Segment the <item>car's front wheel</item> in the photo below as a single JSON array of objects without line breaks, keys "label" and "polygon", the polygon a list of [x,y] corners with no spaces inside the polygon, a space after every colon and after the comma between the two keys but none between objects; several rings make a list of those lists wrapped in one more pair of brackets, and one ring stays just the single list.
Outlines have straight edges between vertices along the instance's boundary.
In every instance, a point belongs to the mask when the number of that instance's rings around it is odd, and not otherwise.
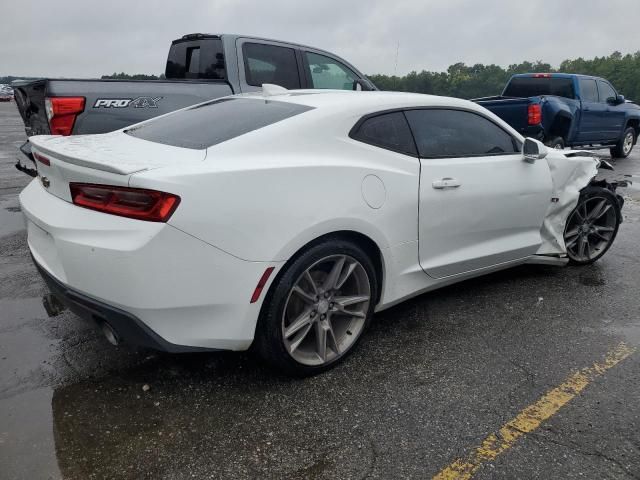
[{"label": "car's front wheel", "polygon": [[567,254],[572,264],[577,265],[585,265],[593,263],[603,256],[611,246],[617,234],[620,221],[619,203],[615,195],[605,188],[591,186],[584,189],[580,195],[578,204],[569,216],[565,227],[564,238]]},{"label": "car's front wheel", "polygon": [[366,252],[353,243],[339,239],[329,239],[311,247],[298,256],[275,281],[265,301],[257,327],[255,345],[260,355],[271,364],[291,374],[304,376],[316,374],[333,366],[352,351],[369,322],[373,312],[378,286],[374,265]]}]

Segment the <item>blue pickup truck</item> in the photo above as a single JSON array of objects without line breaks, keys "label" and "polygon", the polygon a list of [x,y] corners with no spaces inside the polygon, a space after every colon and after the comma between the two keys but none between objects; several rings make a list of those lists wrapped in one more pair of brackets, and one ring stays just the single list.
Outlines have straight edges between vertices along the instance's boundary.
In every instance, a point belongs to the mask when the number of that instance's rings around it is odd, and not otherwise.
[{"label": "blue pickup truck", "polygon": [[553,148],[576,147],[596,147],[609,148],[613,158],[625,158],[631,153],[640,133],[640,106],[628,101],[614,89],[612,85],[605,79],[590,76],[558,73],[515,74],[507,84],[501,96],[489,97],[474,100],[500,117],[525,136],[536,138]]}]

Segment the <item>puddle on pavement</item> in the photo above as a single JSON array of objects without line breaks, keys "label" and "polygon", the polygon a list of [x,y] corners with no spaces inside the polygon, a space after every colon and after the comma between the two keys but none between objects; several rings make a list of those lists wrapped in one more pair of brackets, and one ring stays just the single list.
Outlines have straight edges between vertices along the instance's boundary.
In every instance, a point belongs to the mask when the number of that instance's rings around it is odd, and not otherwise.
[{"label": "puddle on pavement", "polygon": [[24,229],[25,229],[25,225],[23,216],[17,203],[17,201],[2,201],[0,204],[0,237],[12,234]]},{"label": "puddle on pavement", "polygon": [[58,465],[56,453],[53,447],[54,443],[52,402],[53,390],[49,388],[42,388],[25,392],[6,398],[0,398],[0,411],[2,411],[2,425],[0,429],[0,464],[5,478],[16,478],[33,479],[38,478],[57,479],[62,478]]},{"label": "puddle on pavement", "polygon": [[61,478],[54,449],[52,406],[53,389],[45,385],[54,373],[50,360],[57,347],[58,341],[50,338],[40,324],[47,317],[39,297],[24,299],[6,299],[0,300],[0,372],[0,410],[2,417],[0,424],[0,463],[3,473],[9,478]]}]

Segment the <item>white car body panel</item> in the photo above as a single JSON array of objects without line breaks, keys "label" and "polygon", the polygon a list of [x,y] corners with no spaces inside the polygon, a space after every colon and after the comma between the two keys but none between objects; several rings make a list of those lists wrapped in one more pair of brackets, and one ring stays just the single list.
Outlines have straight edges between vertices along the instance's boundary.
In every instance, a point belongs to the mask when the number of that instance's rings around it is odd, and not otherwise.
[{"label": "white car body panel", "polygon": [[[73,137],[31,137],[34,152],[47,155],[52,166],[37,165],[41,176],[50,176],[51,186],[46,190],[38,177],[19,196],[27,220],[29,246],[37,263],[58,281],[86,295],[129,312],[171,344],[242,351],[251,344],[262,303],[274,278],[294,254],[322,235],[344,231],[355,232],[370,239],[380,250],[383,274],[382,293],[376,309],[381,310],[420,293],[475,276],[519,264],[536,261],[536,254],[563,256],[562,228],[582,189],[594,175],[596,163],[592,158],[566,158],[561,152],[549,151],[546,159],[528,163],[519,155],[466,159],[422,160],[350,139],[349,131],[363,115],[391,109],[425,106],[464,108],[487,115],[521,142],[522,138],[499,118],[475,104],[463,100],[414,94],[375,92],[300,92],[247,97],[262,101],[285,101],[309,105],[315,109],[201,150],[173,147],[131,137],[122,130],[108,134]],[[158,190],[181,196],[181,204],[167,223],[145,222],[92,211],[72,205],[68,185],[71,181],[117,185]],[[257,303],[248,303],[259,279],[267,267],[275,267]],[[446,177],[456,177],[463,185],[455,190],[433,190],[430,182]]]},{"label": "white car body panel", "polygon": [[[422,170],[420,190],[420,261],[425,271],[434,278],[442,278],[528,257],[536,253],[541,244],[540,225],[549,206],[552,188],[551,174],[544,161],[530,163],[523,161],[522,155],[500,155],[484,157],[431,159],[421,160]],[[435,189],[432,184],[444,178],[453,178],[461,185],[456,188]]]}]

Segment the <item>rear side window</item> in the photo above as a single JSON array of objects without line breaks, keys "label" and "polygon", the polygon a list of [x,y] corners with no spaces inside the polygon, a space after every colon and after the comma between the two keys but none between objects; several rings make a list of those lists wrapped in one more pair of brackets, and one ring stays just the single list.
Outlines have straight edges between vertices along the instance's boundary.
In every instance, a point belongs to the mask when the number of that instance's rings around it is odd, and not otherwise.
[{"label": "rear side window", "polygon": [[596,103],[598,102],[598,94],[596,86],[596,81],[592,79],[586,79],[582,78],[579,80],[581,99],[584,101]]},{"label": "rear side window", "polygon": [[263,44],[251,43],[244,43],[242,48],[244,59],[246,80],[249,85],[256,86],[261,86],[266,83],[273,84],[289,89],[300,89],[301,85],[295,50],[291,48]]},{"label": "rear side window", "polygon": [[415,144],[405,117],[402,112],[393,112],[366,118],[357,124],[350,134],[351,138],[376,146],[401,153],[412,155],[417,155]]},{"label": "rear side window", "polygon": [[167,61],[165,73],[166,78],[171,79],[225,79],[226,77],[224,53],[221,39],[202,39],[194,41],[179,41],[171,45]]},{"label": "rear side window", "polygon": [[512,97],[530,97],[544,95],[551,95],[574,99],[575,95],[573,84],[573,80],[570,78],[546,77],[514,77],[509,83],[503,92],[503,96]]},{"label": "rear side window", "polygon": [[477,114],[465,111],[438,109],[427,109],[423,110],[410,110],[405,112],[415,139],[420,157],[429,158],[464,157],[513,154],[518,152],[515,140],[504,130],[489,120]]},{"label": "rear side window", "polygon": [[257,99],[226,98],[199,105],[158,118],[139,126],[125,131],[128,135],[148,141],[179,147],[194,149],[204,149],[302,113],[312,109],[312,107],[286,102]]}]

